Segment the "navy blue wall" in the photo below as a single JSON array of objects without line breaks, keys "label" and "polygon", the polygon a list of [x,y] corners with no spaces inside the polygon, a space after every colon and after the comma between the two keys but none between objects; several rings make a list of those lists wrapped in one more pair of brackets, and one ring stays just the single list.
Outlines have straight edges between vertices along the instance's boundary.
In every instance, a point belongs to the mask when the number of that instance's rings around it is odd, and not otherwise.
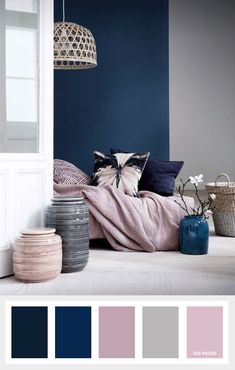
[{"label": "navy blue wall", "polygon": [[[109,152],[110,147],[117,147],[129,151],[150,151],[152,158],[163,159],[167,160],[169,156],[169,129],[168,56],[168,0],[66,0],[66,20],[80,24],[91,30],[96,40],[98,59],[98,67],[89,70],[65,71],[55,71],[55,118],[54,122],[55,136],[55,146],[54,157],[70,161],[89,173],[93,172],[93,150]],[[55,21],[62,21],[62,1],[55,0]]]}]

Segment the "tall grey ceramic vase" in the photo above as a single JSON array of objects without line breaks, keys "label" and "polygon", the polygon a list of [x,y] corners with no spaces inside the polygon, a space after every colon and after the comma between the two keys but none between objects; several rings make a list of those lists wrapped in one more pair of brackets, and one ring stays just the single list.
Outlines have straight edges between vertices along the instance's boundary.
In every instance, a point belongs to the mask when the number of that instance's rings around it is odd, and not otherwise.
[{"label": "tall grey ceramic vase", "polygon": [[52,198],[52,205],[48,206],[46,212],[46,226],[56,228],[56,233],[62,237],[62,249],[63,253],[62,266],[62,272],[66,273],[79,271],[83,269],[88,262],[89,252],[88,216],[88,208],[82,197],[76,198],[67,197],[65,198]]}]

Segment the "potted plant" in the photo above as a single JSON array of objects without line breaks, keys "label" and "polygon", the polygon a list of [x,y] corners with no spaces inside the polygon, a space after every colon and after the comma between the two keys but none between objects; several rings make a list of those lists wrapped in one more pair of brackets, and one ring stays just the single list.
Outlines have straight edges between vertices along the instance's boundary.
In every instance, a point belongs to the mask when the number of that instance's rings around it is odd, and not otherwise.
[{"label": "potted plant", "polygon": [[[200,255],[208,253],[209,235],[209,228],[207,220],[208,218],[208,213],[212,213],[211,210],[211,206],[216,197],[215,194],[210,194],[207,200],[202,200],[199,195],[198,188],[199,183],[203,182],[203,175],[201,174],[197,176],[190,176],[188,180],[184,183],[182,179],[180,181],[181,183],[176,189],[181,199],[181,203],[176,200],[174,201],[186,212],[187,216],[181,221],[179,229],[180,243],[180,251],[185,254]],[[195,195],[198,205],[193,208],[189,209],[184,199],[184,194],[186,186],[189,183],[193,184],[195,191]]]}]

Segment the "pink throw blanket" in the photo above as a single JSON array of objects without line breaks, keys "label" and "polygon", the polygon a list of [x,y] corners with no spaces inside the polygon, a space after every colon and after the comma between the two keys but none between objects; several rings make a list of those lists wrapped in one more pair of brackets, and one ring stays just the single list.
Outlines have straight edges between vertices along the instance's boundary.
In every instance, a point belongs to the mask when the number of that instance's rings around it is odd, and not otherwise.
[{"label": "pink throw blanket", "polygon": [[[163,197],[151,192],[143,191],[139,193],[140,198],[132,197],[111,186],[103,187],[97,187],[85,185],[79,185],[71,186],[54,184],[54,194],[56,197],[61,196],[83,196],[89,208],[90,216],[89,233],[90,239],[103,238],[105,237],[114,249],[120,251],[131,251],[129,250],[152,252],[156,251],[177,250],[179,245],[179,224],[185,213],[174,201],[175,197]],[[193,198],[185,197],[187,204],[193,207]],[[176,200],[180,201],[178,196]]]}]

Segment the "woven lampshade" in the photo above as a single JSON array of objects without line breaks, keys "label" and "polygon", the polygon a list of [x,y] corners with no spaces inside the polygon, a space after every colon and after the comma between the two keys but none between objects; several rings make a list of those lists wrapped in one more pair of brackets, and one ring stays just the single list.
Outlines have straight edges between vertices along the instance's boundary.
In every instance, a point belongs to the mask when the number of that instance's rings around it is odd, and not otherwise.
[{"label": "woven lampshade", "polygon": [[86,28],[74,23],[66,22],[58,22],[54,24],[54,69],[62,69],[66,70],[75,69],[86,69],[96,67],[97,63],[96,46],[94,38],[91,32]]}]

